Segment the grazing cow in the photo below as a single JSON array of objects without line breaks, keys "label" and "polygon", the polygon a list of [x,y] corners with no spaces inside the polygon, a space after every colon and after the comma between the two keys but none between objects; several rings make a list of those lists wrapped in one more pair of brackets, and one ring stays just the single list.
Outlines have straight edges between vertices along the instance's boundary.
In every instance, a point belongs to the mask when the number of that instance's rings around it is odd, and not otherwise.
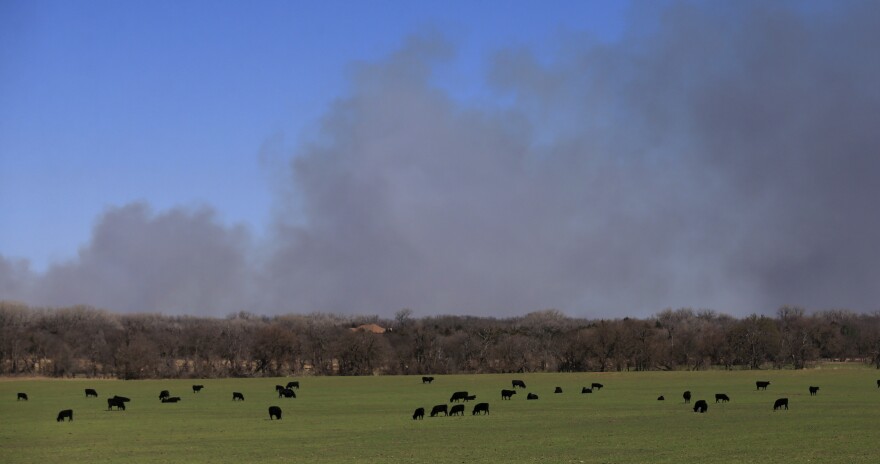
[{"label": "grazing cow", "polygon": [[285,387],[281,385],[276,385],[275,388],[277,390],[275,391],[280,393],[281,391],[285,389]]},{"label": "grazing cow", "polygon": [[108,410],[112,410],[114,406],[119,410],[125,411],[123,410],[127,409],[125,407],[125,402],[120,400],[115,397],[111,398],[108,398],[107,401],[108,406]]},{"label": "grazing cow", "polygon": [[279,392],[279,398],[283,397],[286,398],[296,398],[296,396],[293,390],[288,388],[285,388]]},{"label": "grazing cow", "polygon": [[560,386],[559,388],[558,386],[556,387],[555,388],[554,394],[555,393],[563,393],[563,391]]},{"label": "grazing cow", "polygon": [[299,389],[300,387],[299,381],[291,381],[287,383],[286,388],[294,389],[293,388]]},{"label": "grazing cow", "polygon": [[130,402],[131,400],[129,398],[120,396],[114,395],[113,399],[123,402]]},{"label": "grazing cow", "polygon": [[464,412],[464,405],[460,404],[456,404],[458,405],[453,405],[449,413],[450,416],[458,415],[463,416]]},{"label": "grazing cow", "polygon": [[170,397],[170,392],[167,390],[162,390],[160,393],[159,397],[160,401],[169,397]]},{"label": "grazing cow", "polygon": [[423,407],[419,407],[414,411],[413,416],[413,420],[421,420],[424,418],[425,410]]},{"label": "grazing cow", "polygon": [[181,399],[180,397],[168,397],[161,400],[162,403],[176,403],[182,400]]},{"label": "grazing cow", "polygon": [[656,399],[659,401],[664,401],[665,399],[663,395],[660,396]]},{"label": "grazing cow", "polygon": [[816,396],[819,389],[819,387],[815,386],[810,386],[809,388],[809,392],[811,396]]},{"label": "grazing cow", "polygon": [[458,402],[458,401],[466,399],[468,395],[468,392],[464,391],[459,391],[461,392],[454,392],[449,401],[450,402]]},{"label": "grazing cow", "polygon": [[708,408],[707,404],[705,400],[699,400],[695,402],[695,405],[693,409],[694,412],[704,413],[706,412]]},{"label": "grazing cow", "polygon": [[22,392],[18,393],[17,394],[17,401],[23,400],[27,401],[28,399],[28,397],[26,393],[20,393]]},{"label": "grazing cow", "polygon": [[600,383],[592,383],[591,388],[598,390],[602,390],[600,389],[603,388],[604,385]]},{"label": "grazing cow", "polygon": [[464,400],[465,402],[472,401],[476,399],[476,395],[469,395],[464,398]]},{"label": "grazing cow", "polygon": [[204,387],[203,385],[192,385],[193,393],[197,393],[201,391]]},{"label": "grazing cow", "polygon": [[773,407],[774,411],[783,407],[787,410],[789,409],[788,406],[788,398],[781,398],[776,400]]},{"label": "grazing cow", "polygon": [[715,394],[715,403],[722,402],[729,402],[730,400],[728,396],[725,394],[721,393],[719,394]]},{"label": "grazing cow", "polygon": [[448,414],[447,405],[445,404],[441,404],[443,405],[435,405],[432,409],[431,414],[430,412],[430,417],[434,417],[440,413],[441,411],[446,417]]},{"label": "grazing cow", "polygon": [[489,404],[487,403],[479,403],[477,404],[476,404],[473,410],[472,415],[477,415],[480,413],[485,413],[487,416],[489,413]]},{"label": "grazing cow", "polygon": [[691,392],[689,391],[685,391],[683,394],[683,396],[685,404],[686,404],[690,403],[691,397]]},{"label": "grazing cow", "polygon": [[513,395],[517,394],[515,390],[509,390],[503,389],[502,388],[501,393],[502,400],[510,400],[512,395]]},{"label": "grazing cow", "polygon": [[58,414],[56,421],[58,422],[62,422],[66,418],[70,421],[74,420],[73,419],[73,412],[70,408],[65,410],[61,410]]},{"label": "grazing cow", "polygon": [[528,393],[527,396],[527,400],[535,400],[539,399],[538,395],[537,395],[533,393]]},{"label": "grazing cow", "polygon": [[242,393],[238,392],[233,392],[232,397],[232,399],[233,401],[238,400],[244,401],[244,397]]},{"label": "grazing cow", "polygon": [[756,389],[759,390],[766,390],[768,385],[769,386],[771,382],[767,381],[756,381]]},{"label": "grazing cow", "polygon": [[430,384],[433,382],[434,378],[435,377],[429,376],[423,376],[422,379],[422,383],[425,384]]},{"label": "grazing cow", "polygon": [[85,396],[88,397],[93,397],[97,398],[98,396],[96,390],[90,388],[86,388],[88,389],[85,389]]},{"label": "grazing cow", "polygon": [[516,389],[514,388],[520,387],[524,389],[526,388],[524,381],[520,380],[512,380],[512,388]]},{"label": "grazing cow", "polygon": [[593,392],[592,388],[582,387],[582,392],[580,393],[585,394],[591,393]]},{"label": "grazing cow", "polygon": [[269,406],[268,411],[270,416],[270,420],[274,419],[272,418],[276,418],[279,420],[283,419],[282,418],[282,411],[280,407],[276,406]]}]

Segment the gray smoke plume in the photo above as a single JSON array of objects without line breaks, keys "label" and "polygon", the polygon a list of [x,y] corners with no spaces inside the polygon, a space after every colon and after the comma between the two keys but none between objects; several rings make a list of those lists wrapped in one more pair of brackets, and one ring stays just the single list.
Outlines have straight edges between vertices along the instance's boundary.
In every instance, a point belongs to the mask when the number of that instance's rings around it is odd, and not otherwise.
[{"label": "gray smoke plume", "polygon": [[664,6],[656,22],[635,13],[631,30],[611,45],[580,38],[551,60],[526,50],[503,50],[492,59],[488,81],[502,105],[492,108],[462,105],[432,83],[432,71],[454,52],[442,39],[414,38],[386,61],[356,66],[350,95],[331,106],[317,133],[297,150],[282,188],[272,236],[266,243],[249,244],[245,231],[217,224],[209,210],[150,215],[139,205],[107,213],[77,260],[36,276],[15,260],[0,260],[0,291],[21,292],[44,304],[90,303],[114,309],[201,312],[247,309],[266,313],[323,311],[389,314],[408,306],[419,314],[452,313],[508,315],[552,307],[577,316],[645,316],[666,307],[705,307],[732,314],[767,313],[784,304],[876,311],[880,297],[880,247],[874,245],[880,220],[873,203],[880,197],[880,130],[880,64],[875,45],[880,42],[880,6],[875,2],[841,2],[822,10],[796,9],[777,2],[714,4],[705,3]]}]

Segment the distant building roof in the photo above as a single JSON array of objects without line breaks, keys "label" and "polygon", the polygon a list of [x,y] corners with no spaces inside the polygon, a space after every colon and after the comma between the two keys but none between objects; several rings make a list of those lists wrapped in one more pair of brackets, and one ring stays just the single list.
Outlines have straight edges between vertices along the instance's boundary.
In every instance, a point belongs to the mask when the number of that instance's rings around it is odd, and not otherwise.
[{"label": "distant building roof", "polygon": [[350,331],[356,331],[369,332],[377,334],[381,334],[386,332],[386,329],[373,323],[369,323],[371,324],[366,324],[351,328]]}]

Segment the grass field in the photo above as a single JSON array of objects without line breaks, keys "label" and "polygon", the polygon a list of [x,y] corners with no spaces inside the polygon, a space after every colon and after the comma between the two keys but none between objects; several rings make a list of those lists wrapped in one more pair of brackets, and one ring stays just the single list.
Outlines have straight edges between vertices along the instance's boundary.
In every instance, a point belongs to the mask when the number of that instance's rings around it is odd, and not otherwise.
[{"label": "grass field", "polygon": [[[345,377],[303,377],[296,399],[278,399],[273,387],[291,379],[160,380],[138,381],[94,380],[0,380],[0,463],[198,462],[215,463],[272,462],[335,463],[351,462],[390,463],[532,462],[561,463],[726,463],[876,463],[880,458],[880,391],[876,383],[880,372],[857,365],[840,365],[802,371],[732,371],[435,376],[433,384],[423,385],[417,376]],[[490,416],[471,416],[474,402],[468,403],[465,417],[411,418],[414,408],[446,403],[453,391],[466,390],[478,396],[476,402],[490,402]],[[520,378],[541,399],[527,402],[522,390],[508,402],[500,400],[500,390]],[[707,414],[696,414],[681,400],[684,389],[710,404]],[[126,411],[106,411],[106,398],[117,394],[132,398]],[[165,388],[183,399],[179,404],[160,404],[157,394]],[[60,409],[74,409],[74,422],[59,423],[54,420]],[[267,410],[271,404],[284,408],[283,421],[270,421]],[[779,397],[790,397],[790,410],[774,412],[771,405]],[[580,394],[581,386],[601,381],[606,387],[594,394]],[[728,393],[731,403],[714,404],[714,393]],[[756,391],[755,380],[771,380],[768,391]],[[100,398],[84,398],[84,387],[97,389]],[[244,392],[246,402],[232,402],[232,391]],[[16,401],[16,392],[27,392],[30,401]],[[822,387],[816,397],[808,394],[810,384]],[[202,393],[192,393],[193,383],[205,384]],[[553,394],[555,386],[563,387],[563,394]],[[655,400],[662,393],[667,401]]]}]

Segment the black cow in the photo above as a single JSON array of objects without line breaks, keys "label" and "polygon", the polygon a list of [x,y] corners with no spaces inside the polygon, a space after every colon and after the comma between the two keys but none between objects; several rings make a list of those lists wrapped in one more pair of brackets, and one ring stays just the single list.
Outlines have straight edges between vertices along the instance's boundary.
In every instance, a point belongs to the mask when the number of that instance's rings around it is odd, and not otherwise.
[{"label": "black cow", "polygon": [[275,391],[280,393],[281,391],[285,389],[285,387],[281,385],[276,385],[275,388],[277,390]]},{"label": "black cow", "polygon": [[162,403],[176,403],[182,400],[181,399],[180,397],[168,397],[161,400]]},{"label": "black cow", "polygon": [[591,388],[598,390],[602,390],[600,389],[603,388],[604,385],[600,383],[592,383]]},{"label": "black cow", "polygon": [[470,401],[472,401],[476,399],[476,395],[469,395],[464,398],[464,400],[465,402]]},{"label": "black cow", "polygon": [[704,413],[706,412],[708,408],[707,404],[705,400],[699,400],[695,402],[695,405],[693,409],[694,412]]},{"label": "black cow", "polygon": [[444,416],[448,415],[448,411],[446,403],[441,405],[435,405],[432,409],[431,414],[430,412],[430,417],[434,417],[440,413],[441,411],[444,415]]},{"label": "black cow", "polygon": [[287,383],[286,388],[290,388],[291,389],[295,388],[298,389],[300,388],[300,384],[299,381],[291,381]]},{"label": "black cow", "polygon": [[85,389],[85,396],[88,397],[93,397],[97,398],[98,396],[96,390],[90,388],[86,388],[88,389]]},{"label": "black cow", "polygon": [[512,395],[513,395],[517,394],[515,390],[509,390],[503,389],[502,388],[501,393],[502,400],[510,400]]},{"label": "black cow", "polygon": [[487,416],[489,413],[489,404],[487,403],[479,403],[477,404],[476,404],[473,410],[472,415],[477,415],[480,413],[485,413]]},{"label": "black cow", "polygon": [[130,402],[131,400],[129,398],[120,396],[114,395],[113,399],[124,402]]},{"label": "black cow", "polygon": [[193,393],[197,393],[201,391],[204,387],[203,385],[192,385]]},{"label": "black cow", "polygon": [[560,386],[559,388],[558,386],[556,387],[555,388],[554,394],[555,393],[563,393],[563,391]]},{"label": "black cow", "polygon": [[282,418],[282,411],[280,407],[276,406],[269,406],[268,411],[270,416],[270,420],[274,419],[272,418],[276,418],[279,420],[283,419]]},{"label": "black cow", "polygon": [[425,410],[424,408],[420,407],[414,411],[413,416],[413,420],[421,420],[424,418]]},{"label": "black cow", "polygon": [[120,400],[115,397],[111,398],[108,398],[107,401],[108,406],[108,410],[112,410],[114,406],[119,410],[125,411],[123,410],[127,409],[125,407],[125,402]]},{"label": "black cow", "polygon": [[685,391],[683,394],[683,396],[685,404],[686,404],[690,403],[691,397],[691,392],[689,391]]},{"label": "black cow", "polygon": [[170,397],[170,392],[167,390],[162,390],[160,393],[159,397],[160,401],[162,400]]},{"label": "black cow", "polygon": [[27,401],[28,399],[28,397],[26,393],[20,393],[22,392],[18,393],[17,394],[17,401],[23,400]]},{"label": "black cow", "polygon": [[787,410],[789,409],[788,406],[788,398],[781,398],[776,400],[773,407],[774,411],[783,407]]},{"label": "black cow", "polygon": [[725,394],[721,393],[717,394],[715,394],[715,403],[722,402],[728,402],[730,401],[729,397]]},{"label": "black cow", "polygon": [[811,396],[816,396],[819,389],[819,387],[815,386],[810,386],[809,388],[809,392]]},{"label": "black cow", "polygon": [[516,389],[514,388],[520,387],[524,389],[526,388],[524,381],[520,380],[512,380],[512,388]]},{"label": "black cow", "polygon": [[588,394],[593,392],[592,388],[582,387],[582,394]]},{"label": "black cow", "polygon": [[464,391],[459,391],[461,392],[454,392],[449,401],[450,402],[457,402],[461,400],[465,400],[468,396],[468,392]]},{"label": "black cow", "polygon": [[279,391],[279,398],[283,397],[286,398],[296,398],[296,396],[293,390],[288,388],[282,389],[284,390]]},{"label": "black cow", "polygon": [[535,400],[539,399],[538,395],[537,395],[533,393],[528,393],[527,396],[527,400]]},{"label": "black cow", "polygon": [[73,419],[73,411],[70,409],[65,409],[67,410],[62,410],[58,413],[56,421],[58,422],[62,422],[66,418],[70,421],[74,420]]},{"label": "black cow", "polygon": [[453,405],[449,412],[450,417],[451,416],[458,415],[463,416],[464,412],[464,405],[460,404],[456,404],[458,405]]},{"label": "black cow", "polygon": [[664,401],[665,399],[663,395],[660,396],[656,399],[659,401]]},{"label": "black cow", "polygon": [[433,382],[434,378],[435,377],[429,376],[423,376],[422,379],[422,383],[425,384],[430,384]]},{"label": "black cow", "polygon": [[232,399],[233,401],[238,400],[244,401],[244,397],[242,393],[238,392],[233,392],[232,395]]},{"label": "black cow", "polygon": [[771,382],[767,381],[756,381],[756,389],[759,390],[766,390],[768,385],[769,386]]}]

